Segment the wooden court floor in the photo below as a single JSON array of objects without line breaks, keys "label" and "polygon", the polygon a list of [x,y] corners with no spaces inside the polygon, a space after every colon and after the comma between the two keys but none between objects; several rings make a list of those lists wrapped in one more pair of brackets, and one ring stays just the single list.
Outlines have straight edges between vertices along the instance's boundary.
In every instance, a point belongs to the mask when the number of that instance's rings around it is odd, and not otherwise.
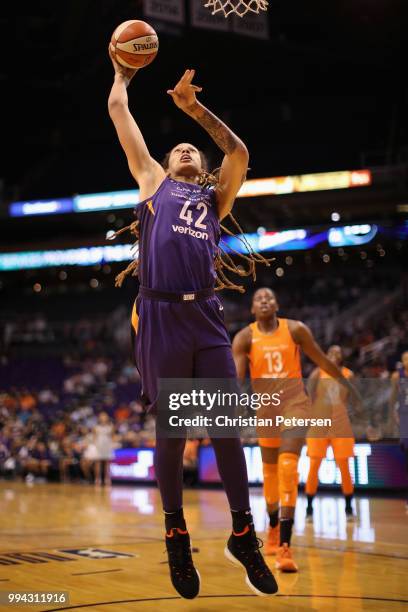
[{"label": "wooden court floor", "polygon": [[[228,507],[222,490],[191,490],[185,492],[185,510],[193,543],[195,563],[201,574],[202,584],[200,597],[193,601],[182,600],[172,589],[168,576],[158,493],[155,488],[117,487],[107,490],[78,485],[47,484],[30,486],[20,483],[0,482],[0,591],[69,591],[70,604],[50,605],[0,606],[0,610],[78,610],[103,612],[154,611],[160,610],[187,612],[292,610],[297,611],[314,610],[355,612],[362,610],[397,611],[408,610],[408,517],[403,500],[361,497],[356,500],[357,521],[353,523],[345,523],[342,498],[326,495],[316,498],[314,525],[304,522],[305,498],[299,496],[293,545],[301,572],[295,575],[276,574],[280,590],[279,595],[271,598],[255,597],[243,581],[243,572],[231,565],[223,556],[223,550],[230,526]],[[260,489],[252,489],[251,500],[256,526],[260,536],[265,525],[264,503]],[[273,569],[273,557],[269,562]]]}]

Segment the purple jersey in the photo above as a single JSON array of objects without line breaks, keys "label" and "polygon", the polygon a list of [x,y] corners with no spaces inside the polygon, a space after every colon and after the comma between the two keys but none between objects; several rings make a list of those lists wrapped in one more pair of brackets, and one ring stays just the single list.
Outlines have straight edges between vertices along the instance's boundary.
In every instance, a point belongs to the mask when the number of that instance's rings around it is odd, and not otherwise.
[{"label": "purple jersey", "polygon": [[220,236],[220,229],[214,188],[203,188],[195,184],[177,181],[166,177],[154,195],[136,206],[135,214],[140,223],[139,254],[139,278],[141,285],[154,290],[174,292],[193,291],[214,287],[215,278],[214,259],[217,253],[217,246]]}]

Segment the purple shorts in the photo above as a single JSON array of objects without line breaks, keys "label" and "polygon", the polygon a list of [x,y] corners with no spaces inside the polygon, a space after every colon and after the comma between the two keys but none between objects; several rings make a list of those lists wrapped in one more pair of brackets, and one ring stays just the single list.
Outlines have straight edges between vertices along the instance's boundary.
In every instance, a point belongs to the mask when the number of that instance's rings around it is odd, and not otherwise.
[{"label": "purple shorts", "polygon": [[224,323],[223,308],[218,298],[213,296],[203,300],[183,303],[167,302],[139,296],[136,301],[136,310],[138,317],[137,332],[135,336],[135,353],[136,363],[141,376],[143,395],[147,409],[155,412],[158,395],[158,378],[236,378],[236,370],[233,358],[230,339]]}]

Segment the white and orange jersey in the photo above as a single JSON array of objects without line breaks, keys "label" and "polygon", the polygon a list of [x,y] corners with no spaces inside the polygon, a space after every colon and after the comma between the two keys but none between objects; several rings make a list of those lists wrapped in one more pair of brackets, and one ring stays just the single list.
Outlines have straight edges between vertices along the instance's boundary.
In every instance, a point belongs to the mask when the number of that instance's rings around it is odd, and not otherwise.
[{"label": "white and orange jersey", "polygon": [[300,354],[300,348],[294,341],[289,330],[288,319],[278,318],[278,326],[276,330],[271,333],[264,333],[260,331],[257,322],[250,324],[252,332],[252,338],[251,347],[248,356],[249,360],[250,376],[252,380],[263,378],[294,378],[301,379],[302,377]]},{"label": "white and orange jersey", "polygon": [[[330,388],[330,393],[331,399],[333,403],[341,404],[345,404],[347,400],[348,393],[348,389],[322,369],[319,367],[319,381],[321,380],[323,384],[318,384],[316,391],[316,400],[319,394],[325,394],[325,389]],[[353,376],[353,372],[349,369],[343,366],[341,368],[341,372],[344,378],[348,379]],[[322,381],[329,379],[333,380],[333,384],[329,384]]]},{"label": "white and orange jersey", "polygon": [[[347,388],[319,367],[319,380],[316,389],[313,403],[317,406],[330,405],[332,412],[332,417],[334,421],[336,421],[347,416],[347,401],[349,392]],[[347,380],[353,376],[353,372],[344,366],[341,369],[342,374]]]}]

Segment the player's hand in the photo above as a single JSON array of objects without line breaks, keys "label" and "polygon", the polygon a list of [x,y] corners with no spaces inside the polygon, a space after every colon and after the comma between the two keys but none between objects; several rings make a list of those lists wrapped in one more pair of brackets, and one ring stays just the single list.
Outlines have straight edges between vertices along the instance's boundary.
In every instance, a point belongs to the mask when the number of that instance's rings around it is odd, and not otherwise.
[{"label": "player's hand", "polygon": [[196,93],[202,91],[202,88],[193,84],[192,81],[195,75],[195,70],[186,70],[184,74],[174,88],[167,91],[167,92],[173,99],[177,107],[186,112],[194,108],[195,104],[197,104]]},{"label": "player's hand", "polygon": [[133,69],[123,66],[117,61],[112,43],[109,43],[108,50],[109,55],[113,65],[115,73],[115,75],[119,75],[126,79],[129,83],[139,69]]}]

